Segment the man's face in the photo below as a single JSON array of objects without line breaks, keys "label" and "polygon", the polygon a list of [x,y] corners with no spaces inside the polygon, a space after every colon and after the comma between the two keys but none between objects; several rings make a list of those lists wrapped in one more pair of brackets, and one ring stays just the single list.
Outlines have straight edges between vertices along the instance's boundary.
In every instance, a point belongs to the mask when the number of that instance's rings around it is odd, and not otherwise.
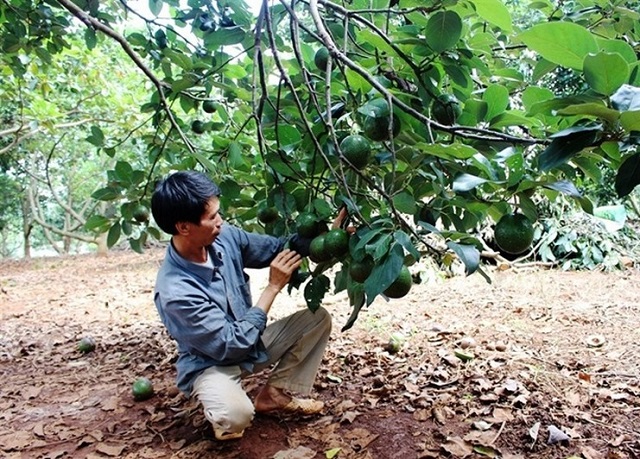
[{"label": "man's face", "polygon": [[198,225],[193,225],[190,232],[190,237],[198,241],[198,245],[207,246],[211,244],[220,233],[223,221],[220,211],[220,203],[218,197],[212,197],[209,201],[201,217],[200,224]]}]

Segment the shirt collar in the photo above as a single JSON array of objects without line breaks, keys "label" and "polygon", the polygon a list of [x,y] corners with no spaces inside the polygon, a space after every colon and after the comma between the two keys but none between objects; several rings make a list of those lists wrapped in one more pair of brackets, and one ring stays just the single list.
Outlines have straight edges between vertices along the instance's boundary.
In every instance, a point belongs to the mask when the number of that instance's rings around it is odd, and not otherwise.
[{"label": "shirt collar", "polygon": [[168,255],[174,263],[183,269],[193,273],[207,282],[212,280],[217,274],[222,264],[221,258],[217,256],[213,245],[211,245],[207,248],[209,257],[213,264],[201,264],[190,261],[181,256],[175,248],[172,240],[168,248]]}]

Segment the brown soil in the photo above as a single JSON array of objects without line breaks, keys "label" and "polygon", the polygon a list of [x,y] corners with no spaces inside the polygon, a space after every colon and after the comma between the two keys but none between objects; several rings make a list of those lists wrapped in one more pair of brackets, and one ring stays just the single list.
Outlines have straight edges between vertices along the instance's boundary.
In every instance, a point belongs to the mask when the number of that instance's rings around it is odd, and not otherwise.
[{"label": "brown soil", "polygon": [[[478,275],[443,279],[431,274],[429,281],[415,286],[407,297],[387,303],[381,298],[363,311],[352,330],[340,331],[351,312],[343,293],[327,298],[324,306],[333,313],[335,328],[316,385],[317,397],[327,402],[324,415],[304,420],[259,416],[241,440],[217,443],[198,406],[173,388],[175,348],[160,324],[151,298],[155,274],[164,252],[157,248],[142,255],[126,252],[111,253],[108,257],[83,256],[2,263],[0,272],[0,457],[7,458],[275,458],[538,458],[565,458],[606,459],[640,457],[640,388],[639,375],[640,274],[634,270],[612,273],[593,272],[521,271],[490,272],[492,285]],[[153,381],[156,395],[147,401],[133,401],[130,385],[141,375]],[[290,296],[282,293],[273,309],[275,319],[305,305],[299,291]],[[97,349],[82,355],[75,346],[83,336],[95,337]],[[245,382],[252,395],[266,375],[255,375]],[[401,349],[394,354],[387,344],[395,334]],[[254,293],[264,278],[252,272]]]}]

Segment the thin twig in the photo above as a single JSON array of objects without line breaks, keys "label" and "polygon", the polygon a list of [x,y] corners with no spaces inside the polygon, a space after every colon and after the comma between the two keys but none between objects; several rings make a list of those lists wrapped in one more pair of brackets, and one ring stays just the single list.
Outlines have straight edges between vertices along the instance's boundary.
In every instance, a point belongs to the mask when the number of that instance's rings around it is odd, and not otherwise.
[{"label": "thin twig", "polygon": [[501,434],[506,424],[506,421],[503,421],[497,433],[494,437],[489,443],[489,445],[493,445],[497,440]]}]

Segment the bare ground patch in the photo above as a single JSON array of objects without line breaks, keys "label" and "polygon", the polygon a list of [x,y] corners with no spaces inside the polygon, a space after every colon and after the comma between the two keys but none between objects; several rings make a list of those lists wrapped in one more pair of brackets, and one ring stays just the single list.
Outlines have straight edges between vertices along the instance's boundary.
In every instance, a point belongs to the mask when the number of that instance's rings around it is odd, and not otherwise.
[{"label": "bare ground patch", "polygon": [[[434,458],[443,457],[564,458],[607,459],[640,457],[639,306],[638,273],[634,270],[613,273],[540,271],[492,272],[492,285],[479,276],[434,280],[415,286],[407,297],[387,303],[380,299],[363,312],[351,331],[339,332],[351,312],[342,293],[328,298],[324,305],[334,315],[334,331],[316,386],[318,396],[328,404],[323,417],[290,420],[259,416],[241,441],[217,443],[197,406],[174,389],[174,347],[158,320],[152,300],[153,283],[163,252],[157,248],[142,255],[122,251],[106,257],[84,256],[3,263],[0,267],[0,456],[10,458],[288,458]],[[140,375],[152,379],[157,394],[149,400],[135,403],[131,395],[131,383]],[[305,305],[298,293],[281,295],[273,309],[277,318]],[[97,350],[84,356],[75,349],[78,339],[89,334],[97,340]],[[401,342],[398,353],[390,353],[386,347],[392,334]],[[253,392],[265,376],[257,375],[246,381],[248,391]],[[253,289],[257,291],[263,279],[254,272]]]}]

